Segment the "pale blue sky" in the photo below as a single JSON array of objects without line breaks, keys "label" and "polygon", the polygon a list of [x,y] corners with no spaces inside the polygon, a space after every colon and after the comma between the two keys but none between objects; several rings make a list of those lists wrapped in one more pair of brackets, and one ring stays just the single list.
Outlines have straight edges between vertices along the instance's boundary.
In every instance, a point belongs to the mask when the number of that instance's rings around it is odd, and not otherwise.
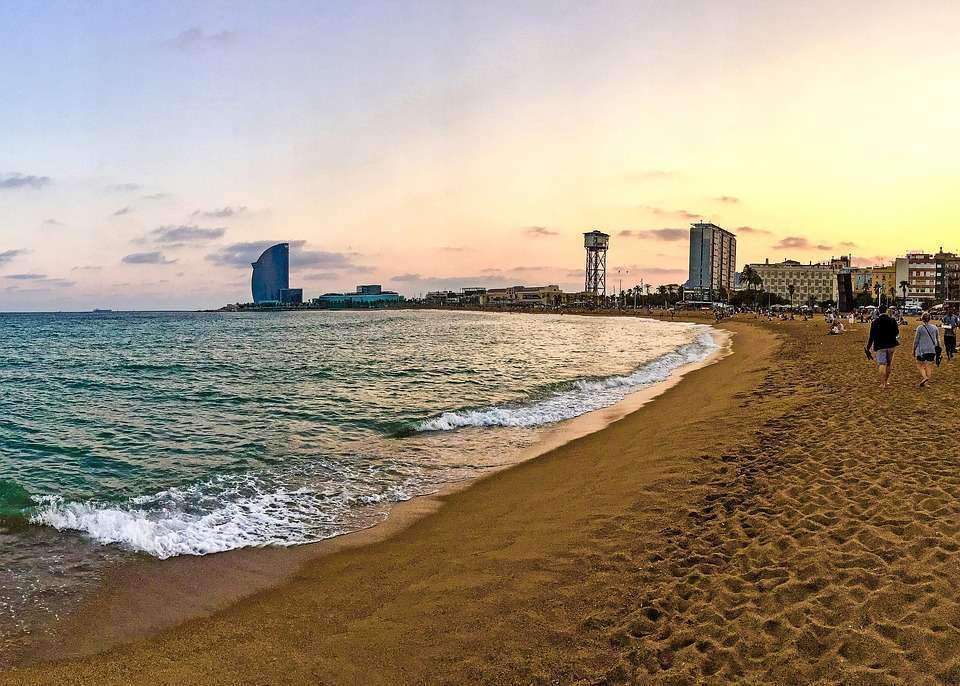
[{"label": "pale blue sky", "polygon": [[[311,295],[377,281],[411,295],[442,285],[520,283],[579,284],[580,232],[599,226],[614,234],[612,264],[648,282],[682,281],[686,243],[641,237],[649,229],[685,227],[691,214],[761,231],[741,236],[741,256],[760,260],[785,236],[809,236],[812,247],[869,222],[872,243],[852,236],[865,260],[904,249],[897,231],[920,210],[932,225],[932,207],[941,190],[953,186],[952,98],[942,83],[958,64],[948,39],[957,27],[957,6],[943,3],[830,3],[694,2],[78,2],[0,3],[0,309],[169,308],[213,306],[249,298],[248,242],[299,240],[293,280]],[[857,168],[909,170],[898,187],[912,203],[894,205],[883,178],[852,179]],[[911,138],[921,115],[925,140]],[[820,257],[812,248],[795,258]]]}]

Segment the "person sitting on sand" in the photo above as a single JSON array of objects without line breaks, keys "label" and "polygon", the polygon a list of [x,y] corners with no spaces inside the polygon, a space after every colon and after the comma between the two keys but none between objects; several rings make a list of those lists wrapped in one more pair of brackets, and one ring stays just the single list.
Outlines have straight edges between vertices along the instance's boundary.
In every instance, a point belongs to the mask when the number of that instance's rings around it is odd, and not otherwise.
[{"label": "person sitting on sand", "polygon": [[881,388],[889,388],[889,378],[892,367],[892,362],[895,349],[899,344],[899,328],[896,321],[887,314],[887,305],[882,305],[878,308],[879,314],[871,324],[869,336],[865,348],[868,359],[872,359],[871,346],[876,353],[876,359],[881,378]]},{"label": "person sitting on sand", "polygon": [[921,323],[916,329],[914,345],[914,352],[921,376],[920,387],[925,387],[932,379],[934,366],[940,349],[939,338],[939,332],[936,326],[930,324],[930,312],[924,312],[921,317]]}]

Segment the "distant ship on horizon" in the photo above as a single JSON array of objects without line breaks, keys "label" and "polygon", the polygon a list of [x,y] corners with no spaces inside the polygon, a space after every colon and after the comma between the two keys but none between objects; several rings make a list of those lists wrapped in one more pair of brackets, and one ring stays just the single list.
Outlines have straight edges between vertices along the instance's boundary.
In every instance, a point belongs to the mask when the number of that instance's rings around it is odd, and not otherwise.
[{"label": "distant ship on horizon", "polygon": [[94,308],[91,313],[110,313],[114,311],[112,309],[108,309]]}]

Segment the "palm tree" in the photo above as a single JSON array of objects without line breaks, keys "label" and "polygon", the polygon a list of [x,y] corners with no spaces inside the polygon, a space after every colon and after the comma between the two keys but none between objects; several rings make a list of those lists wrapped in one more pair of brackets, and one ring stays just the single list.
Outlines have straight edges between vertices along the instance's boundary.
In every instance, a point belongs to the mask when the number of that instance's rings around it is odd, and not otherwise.
[{"label": "palm tree", "polygon": [[795,285],[793,284],[789,284],[787,288],[790,298],[790,303],[792,309],[793,303],[793,298],[795,291]]},{"label": "palm tree", "polygon": [[874,285],[874,290],[876,294],[876,300],[878,306],[880,303],[880,298],[882,291],[882,286],[878,281],[878,283]]},{"label": "palm tree", "polygon": [[905,280],[899,282],[900,288],[903,294],[903,299],[905,303],[907,294],[907,289],[909,285],[909,282]]},{"label": "palm tree", "polygon": [[741,281],[746,285],[749,291],[756,283],[757,273],[749,264],[744,267],[740,277]]},{"label": "palm tree", "polygon": [[896,295],[896,287],[892,285],[889,288],[890,301],[888,302],[892,302],[895,301]]}]

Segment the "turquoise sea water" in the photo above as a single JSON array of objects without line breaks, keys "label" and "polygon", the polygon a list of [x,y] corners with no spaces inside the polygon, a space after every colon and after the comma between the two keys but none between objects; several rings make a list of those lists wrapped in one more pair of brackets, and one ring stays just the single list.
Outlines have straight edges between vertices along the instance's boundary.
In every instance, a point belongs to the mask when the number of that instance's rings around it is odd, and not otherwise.
[{"label": "turquoise sea water", "polygon": [[26,628],[32,612],[60,612],[63,602],[94,582],[104,566],[130,555],[170,556],[205,554],[246,546],[287,545],[314,541],[376,522],[396,502],[511,461],[549,425],[615,403],[629,393],[665,378],[674,367],[707,356],[714,344],[703,326],[624,318],[404,311],[394,312],[0,314],[4,340],[0,348],[0,632]]}]

